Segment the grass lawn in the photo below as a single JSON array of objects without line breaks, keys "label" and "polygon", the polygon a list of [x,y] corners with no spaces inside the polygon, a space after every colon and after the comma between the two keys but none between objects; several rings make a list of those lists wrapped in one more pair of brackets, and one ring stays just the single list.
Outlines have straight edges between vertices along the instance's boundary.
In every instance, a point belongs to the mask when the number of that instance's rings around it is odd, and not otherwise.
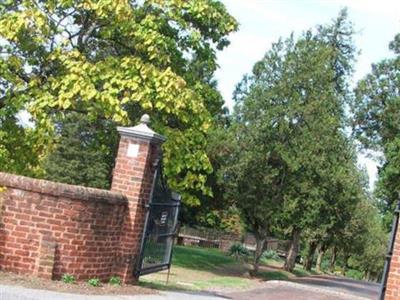
[{"label": "grass lawn", "polygon": [[211,290],[236,289],[243,289],[250,288],[256,285],[261,281],[270,280],[287,280],[291,278],[311,275],[311,273],[304,271],[301,266],[297,266],[292,274],[281,269],[283,263],[283,259],[271,260],[263,260],[258,277],[252,277],[248,274],[251,269],[251,265],[245,262],[236,260],[217,249],[213,249],[194,247],[175,246],[171,270],[168,285],[166,285],[167,275],[166,271],[152,274],[141,277],[140,282],[142,286],[160,289],[195,290]]},{"label": "grass lawn", "polygon": [[168,287],[166,284],[167,276],[167,272],[165,271],[144,276],[140,280],[142,285],[148,287],[154,287],[158,289],[205,290],[209,290],[213,288],[233,288],[231,287],[243,288],[250,287],[253,283],[250,277],[246,274],[248,269],[245,266],[243,262],[238,262],[233,258],[228,256],[216,249],[212,249],[193,247],[174,246],[174,252]]},{"label": "grass lawn", "polygon": [[235,259],[222,253],[221,251],[217,249],[207,248],[191,247],[175,246],[173,254],[173,265],[179,267],[190,269],[203,270],[208,271],[212,271],[221,266],[226,265],[231,265],[236,263]]}]

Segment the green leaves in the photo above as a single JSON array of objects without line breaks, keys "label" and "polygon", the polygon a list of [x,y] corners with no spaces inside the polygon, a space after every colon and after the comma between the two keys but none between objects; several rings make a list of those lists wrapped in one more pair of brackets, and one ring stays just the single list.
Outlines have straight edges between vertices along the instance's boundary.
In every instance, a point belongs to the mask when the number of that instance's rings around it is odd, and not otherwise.
[{"label": "green leaves", "polygon": [[211,166],[206,156],[206,133],[212,122],[212,114],[219,113],[221,106],[221,98],[212,79],[216,66],[215,48],[221,49],[227,45],[226,36],[237,28],[237,23],[227,12],[222,4],[211,0],[193,1],[170,0],[166,1],[157,0],[140,2],[103,0],[97,1],[52,0],[39,2],[23,1],[17,7],[12,2],[4,4],[0,14],[0,36],[2,40],[0,62],[0,100],[8,101],[6,108],[14,102],[31,113],[37,134],[42,135],[42,142],[54,139],[54,120],[64,113],[77,112],[86,114],[89,119],[109,119],[121,125],[134,125],[142,113],[149,113],[152,117],[154,129],[167,136],[172,141],[165,144],[166,161],[165,165],[172,187],[187,195],[183,200],[196,205],[199,200],[194,195],[199,191],[206,194],[211,193],[206,186],[206,177],[211,171]]},{"label": "green leaves", "polygon": [[89,120],[86,115],[73,112],[65,115],[56,120],[57,136],[58,137],[54,144],[54,149],[44,160],[42,165],[44,170],[43,177],[50,180],[72,184],[82,185],[92,187],[109,189],[111,181],[111,175],[117,148],[118,136],[115,126],[111,121],[103,120]]},{"label": "green leaves", "polygon": [[[351,73],[354,56],[352,40],[353,31],[346,18],[345,12],[341,12],[337,20],[330,24],[319,27],[316,33],[310,30],[306,32],[298,38],[291,36],[285,40],[279,40],[265,55],[263,59],[255,64],[251,75],[244,78],[237,88],[235,98],[237,102],[233,119],[231,143],[231,155],[223,171],[223,178],[227,182],[228,197],[234,199],[250,231],[260,237],[274,231],[285,236],[291,230],[297,238],[303,229],[314,232],[323,228],[325,232],[318,231],[320,240],[324,234],[340,230],[337,225],[349,219],[348,215],[365,195],[361,185],[352,143],[344,133],[346,118],[344,114],[344,100],[350,98],[351,92],[348,88],[348,78]],[[293,245],[292,249],[298,249],[297,245]]]},{"label": "green leaves", "polygon": [[379,206],[381,211],[385,216],[385,225],[390,228],[392,212],[394,211],[394,205],[398,200],[400,189],[399,181],[400,177],[399,171],[400,167],[399,143],[400,137],[400,58],[398,50],[398,45],[399,37],[397,36],[394,41],[390,43],[390,47],[397,55],[392,58],[383,60],[373,65],[371,73],[363,79],[359,81],[355,90],[355,96],[352,105],[352,111],[354,115],[353,126],[353,131],[354,135],[362,144],[366,148],[383,152],[383,164],[379,171],[379,178],[376,191],[376,195],[379,199]]}]

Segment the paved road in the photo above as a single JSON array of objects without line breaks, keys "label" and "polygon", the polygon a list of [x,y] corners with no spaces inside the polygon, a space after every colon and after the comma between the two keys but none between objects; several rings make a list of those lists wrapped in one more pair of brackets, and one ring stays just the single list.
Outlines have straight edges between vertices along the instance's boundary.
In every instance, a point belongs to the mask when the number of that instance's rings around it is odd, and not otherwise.
[{"label": "paved road", "polygon": [[296,280],[297,283],[303,284],[307,284],[308,286],[328,288],[332,291],[336,291],[348,293],[355,296],[363,297],[369,299],[377,299],[378,297],[380,285],[376,283],[354,280],[346,278],[341,277],[325,276],[315,276],[311,277],[307,277]]},{"label": "paved road", "polygon": [[82,295],[56,292],[44,290],[30,289],[17,286],[6,286],[0,284],[0,300],[186,300],[190,299],[197,300],[226,300],[226,298],[221,297],[217,297],[212,294],[205,293],[175,292],[162,292],[156,295],[136,295],[132,296],[122,295],[107,295],[103,296],[95,295]]},{"label": "paved road", "polygon": [[244,292],[227,294],[228,297],[235,300],[245,300],[249,299],[254,300],[353,300],[375,300],[378,298],[379,284],[370,283],[343,278],[324,276],[314,276],[295,280],[291,282],[281,281],[270,281],[260,288]]},{"label": "paved road", "polygon": [[113,295],[104,296],[82,295],[71,294],[40,290],[29,289],[16,286],[10,286],[0,285],[0,300],[190,300],[224,300],[228,299],[239,300],[342,300],[374,300],[378,298],[379,285],[370,283],[341,278],[325,276],[316,276],[299,279],[291,282],[285,281],[269,281],[264,283],[259,287],[255,289],[243,292],[239,292],[217,295],[202,293],[178,292],[163,292],[158,295],[117,296]]}]

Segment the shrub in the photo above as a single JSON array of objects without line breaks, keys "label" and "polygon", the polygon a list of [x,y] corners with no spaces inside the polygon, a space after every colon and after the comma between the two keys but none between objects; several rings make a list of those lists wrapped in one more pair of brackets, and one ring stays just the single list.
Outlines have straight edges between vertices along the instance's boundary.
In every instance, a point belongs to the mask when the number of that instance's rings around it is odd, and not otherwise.
[{"label": "shrub", "polygon": [[234,256],[237,260],[240,258],[246,257],[250,254],[248,249],[242,244],[238,243],[236,243],[232,245],[229,250],[229,254],[230,256]]},{"label": "shrub", "polygon": [[62,277],[62,281],[67,284],[71,284],[76,282],[76,280],[74,276],[69,274],[64,274]]},{"label": "shrub", "polygon": [[264,251],[261,257],[263,259],[278,260],[279,258],[279,256],[275,250],[268,250]]},{"label": "shrub", "polygon": [[364,276],[363,277],[363,273],[357,270],[352,269],[348,269],[350,270],[347,270],[345,276],[350,278],[358,280],[362,280]]},{"label": "shrub", "polygon": [[112,285],[121,285],[122,281],[121,281],[120,277],[116,276],[112,276],[109,280],[109,284]]},{"label": "shrub", "polygon": [[96,287],[100,286],[101,282],[100,283],[100,279],[96,278],[93,278],[88,280],[88,284],[94,287]]}]

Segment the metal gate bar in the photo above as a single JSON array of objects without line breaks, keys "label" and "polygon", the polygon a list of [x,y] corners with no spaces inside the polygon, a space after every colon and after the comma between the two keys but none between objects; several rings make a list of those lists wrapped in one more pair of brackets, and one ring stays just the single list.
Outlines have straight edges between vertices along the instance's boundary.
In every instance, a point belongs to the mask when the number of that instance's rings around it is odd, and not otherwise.
[{"label": "metal gate bar", "polygon": [[[140,255],[135,270],[135,276],[137,277],[159,271],[170,269],[174,242],[177,231],[178,216],[181,198],[180,195],[170,191],[165,182],[161,170],[161,164],[159,164],[154,175],[153,184],[153,188],[151,192],[150,202],[146,207],[147,209],[145,223],[141,242]],[[155,261],[146,266],[146,258],[154,259]],[[164,212],[161,208],[165,208]],[[149,251],[151,255],[147,255]]]}]

